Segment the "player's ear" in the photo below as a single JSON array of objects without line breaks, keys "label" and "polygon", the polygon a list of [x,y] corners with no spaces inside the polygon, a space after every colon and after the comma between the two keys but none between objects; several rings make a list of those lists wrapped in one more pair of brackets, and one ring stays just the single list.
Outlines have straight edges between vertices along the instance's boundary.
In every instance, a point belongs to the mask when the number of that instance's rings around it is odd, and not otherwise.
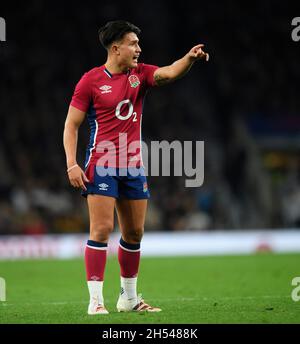
[{"label": "player's ear", "polygon": [[119,45],[117,44],[112,44],[110,50],[113,54],[120,55]]}]

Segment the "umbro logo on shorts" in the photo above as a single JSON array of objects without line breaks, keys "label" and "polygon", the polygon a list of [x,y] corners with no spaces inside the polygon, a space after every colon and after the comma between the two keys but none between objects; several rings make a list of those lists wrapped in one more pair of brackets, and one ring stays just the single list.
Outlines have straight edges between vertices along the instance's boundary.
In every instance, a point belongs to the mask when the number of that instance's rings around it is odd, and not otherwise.
[{"label": "umbro logo on shorts", "polygon": [[98,88],[101,90],[101,94],[107,93],[111,93],[113,91],[111,90],[112,86],[106,85],[104,85]]},{"label": "umbro logo on shorts", "polygon": [[102,183],[97,186],[99,186],[99,190],[103,191],[107,191],[107,190],[109,186],[109,185],[105,183]]}]

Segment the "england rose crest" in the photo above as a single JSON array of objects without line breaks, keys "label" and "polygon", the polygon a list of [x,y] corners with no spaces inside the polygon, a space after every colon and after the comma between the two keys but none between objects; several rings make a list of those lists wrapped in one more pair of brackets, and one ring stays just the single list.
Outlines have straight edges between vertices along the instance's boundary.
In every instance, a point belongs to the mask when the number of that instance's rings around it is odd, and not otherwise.
[{"label": "england rose crest", "polygon": [[128,77],[131,87],[136,88],[140,83],[139,78],[135,75],[130,75],[129,78]]}]

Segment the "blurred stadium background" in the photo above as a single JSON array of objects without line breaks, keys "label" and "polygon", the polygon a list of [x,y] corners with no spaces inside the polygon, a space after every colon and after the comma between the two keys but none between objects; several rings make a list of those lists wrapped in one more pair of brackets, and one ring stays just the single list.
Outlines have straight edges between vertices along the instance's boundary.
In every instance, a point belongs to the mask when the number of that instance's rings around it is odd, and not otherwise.
[{"label": "blurred stadium background", "polygon": [[[279,230],[284,231],[291,230],[297,236],[300,223],[300,142],[299,53],[300,45],[291,39],[291,21],[298,13],[280,1],[244,2],[182,2],[175,5],[171,2],[150,2],[143,0],[137,2],[90,2],[69,4],[62,2],[58,4],[37,1],[23,2],[14,7],[3,7],[0,14],[7,22],[7,42],[1,42],[0,49],[1,76],[0,81],[1,116],[0,177],[0,232],[3,244],[5,235],[56,234],[87,234],[89,225],[85,200],[68,183],[62,137],[64,122],[71,96],[76,83],[84,72],[105,62],[105,52],[98,42],[97,29],[109,20],[121,18],[131,21],[142,28],[141,45],[143,51],[141,61],[162,66],[170,63],[183,55],[196,43],[204,43],[211,56],[210,63],[198,63],[184,79],[171,85],[152,90],[146,100],[143,119],[143,137],[146,142],[153,140],[205,140],[205,182],[201,188],[184,188],[185,177],[148,177],[152,195],[145,227],[147,232],[182,233],[188,231],[211,233],[218,231]],[[78,151],[78,161],[83,163],[89,132],[87,121],[81,129]]]},{"label": "blurred stadium background", "polygon": [[[0,44],[0,275],[7,283],[7,302],[0,302],[0,323],[100,323],[86,315],[86,289],[82,256],[89,229],[86,201],[68,183],[62,139],[65,118],[75,85],[85,71],[105,62],[105,52],[98,42],[97,29],[109,20],[125,19],[141,27],[142,62],[163,66],[179,58],[198,42],[204,43],[211,57],[209,63],[198,63],[185,78],[173,84],[153,90],[147,96],[143,119],[143,141],[177,140],[205,141],[205,180],[201,188],[185,188],[185,177],[148,177],[151,193],[141,253],[148,257],[142,258],[139,286],[147,297],[161,305],[164,310],[159,317],[125,317],[114,312],[104,323],[168,323],[239,322],[266,323],[299,322],[299,305],[291,299],[291,280],[299,274],[300,230],[300,99],[299,95],[300,73],[299,65],[300,43],[292,40],[292,19],[300,14],[292,4],[280,1],[208,1],[171,2],[165,1],[112,2],[45,2],[35,1],[0,4],[0,17],[6,18],[7,41]],[[109,245],[110,261],[106,276],[106,304],[111,311],[118,293],[118,265],[115,257],[119,236],[117,224]],[[90,130],[86,121],[80,131],[78,162],[83,163]],[[200,255],[221,255],[217,257],[200,257]],[[13,258],[34,258],[17,261]],[[274,252],[252,255],[256,252]],[[178,283],[177,271],[182,279]]]}]

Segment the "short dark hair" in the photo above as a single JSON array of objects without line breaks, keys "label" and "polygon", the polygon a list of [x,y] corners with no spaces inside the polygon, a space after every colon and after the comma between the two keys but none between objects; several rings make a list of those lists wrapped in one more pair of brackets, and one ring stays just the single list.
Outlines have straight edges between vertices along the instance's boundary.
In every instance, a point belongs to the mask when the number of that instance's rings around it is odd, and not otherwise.
[{"label": "short dark hair", "polygon": [[113,42],[121,40],[124,36],[126,34],[132,32],[136,34],[138,36],[141,32],[141,30],[136,26],[126,21],[122,20],[118,20],[116,21],[112,21],[108,22],[105,26],[101,27],[98,31],[100,41],[103,46],[107,49]]}]

